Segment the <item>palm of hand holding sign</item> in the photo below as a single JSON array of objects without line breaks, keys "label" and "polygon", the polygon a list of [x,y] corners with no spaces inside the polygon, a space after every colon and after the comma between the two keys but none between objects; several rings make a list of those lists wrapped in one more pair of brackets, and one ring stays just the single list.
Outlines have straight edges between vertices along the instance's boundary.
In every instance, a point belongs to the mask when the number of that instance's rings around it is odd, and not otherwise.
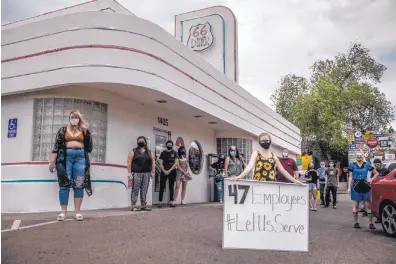
[{"label": "palm of hand holding sign", "polygon": [[248,165],[242,173],[238,176],[231,178],[234,180],[238,180],[242,179],[254,168],[254,172],[253,179],[260,181],[276,181],[275,176],[277,170],[285,176],[289,180],[294,183],[298,184],[303,185],[303,183],[296,179],[286,171],[277,157],[270,151],[271,141],[271,136],[267,133],[263,133],[258,136],[259,143],[262,148],[256,151],[252,154]]}]

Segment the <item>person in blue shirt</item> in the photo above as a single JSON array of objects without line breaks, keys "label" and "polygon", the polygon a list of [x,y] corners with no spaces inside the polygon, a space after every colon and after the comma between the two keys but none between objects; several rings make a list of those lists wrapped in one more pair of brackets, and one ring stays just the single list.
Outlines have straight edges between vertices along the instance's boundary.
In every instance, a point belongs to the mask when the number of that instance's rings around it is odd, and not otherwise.
[{"label": "person in blue shirt", "polygon": [[326,166],[324,161],[323,160],[320,164],[320,168],[317,171],[319,178],[320,192],[320,196],[321,204],[319,204],[325,206],[324,194],[326,178],[325,172],[326,170]]},{"label": "person in blue shirt", "polygon": [[348,168],[349,172],[349,179],[348,192],[351,196],[351,200],[353,201],[353,206],[354,228],[361,228],[358,219],[358,206],[360,201],[363,201],[368,215],[370,223],[369,228],[371,229],[375,229],[373,222],[373,216],[371,210],[370,196],[371,182],[367,179],[368,171],[372,172],[373,176],[372,179],[375,179],[378,175],[378,173],[374,167],[369,163],[364,160],[364,155],[362,151],[358,150],[356,153],[356,161],[349,164]]}]

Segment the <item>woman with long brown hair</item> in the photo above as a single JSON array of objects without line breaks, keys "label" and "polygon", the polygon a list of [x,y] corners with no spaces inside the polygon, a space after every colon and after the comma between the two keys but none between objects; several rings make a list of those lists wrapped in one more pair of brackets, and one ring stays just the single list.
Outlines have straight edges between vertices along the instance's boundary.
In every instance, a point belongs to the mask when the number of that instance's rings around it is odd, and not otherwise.
[{"label": "woman with long brown hair", "polygon": [[74,192],[75,220],[83,221],[83,217],[80,211],[85,189],[88,195],[88,196],[92,195],[92,191],[90,175],[90,162],[88,153],[91,153],[92,149],[92,138],[82,114],[81,114],[79,110],[72,110],[69,116],[69,123],[67,126],[60,128],[57,134],[49,165],[49,170],[52,172],[57,171],[58,181],[60,189],[59,192],[59,199],[62,212],[58,215],[57,220],[62,221],[66,219],[70,188],[73,188]]}]

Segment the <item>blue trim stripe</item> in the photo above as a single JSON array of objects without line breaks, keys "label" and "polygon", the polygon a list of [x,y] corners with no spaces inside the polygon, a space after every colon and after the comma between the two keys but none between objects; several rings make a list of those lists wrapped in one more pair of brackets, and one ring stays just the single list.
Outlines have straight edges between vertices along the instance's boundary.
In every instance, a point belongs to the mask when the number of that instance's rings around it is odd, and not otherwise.
[{"label": "blue trim stripe", "polygon": [[[1,183],[56,183],[59,182],[55,179],[25,179],[21,180],[17,179],[19,180],[1,180]],[[127,189],[128,189],[125,183],[121,181],[111,180],[92,180],[92,182],[102,183],[106,183],[121,184]]]}]

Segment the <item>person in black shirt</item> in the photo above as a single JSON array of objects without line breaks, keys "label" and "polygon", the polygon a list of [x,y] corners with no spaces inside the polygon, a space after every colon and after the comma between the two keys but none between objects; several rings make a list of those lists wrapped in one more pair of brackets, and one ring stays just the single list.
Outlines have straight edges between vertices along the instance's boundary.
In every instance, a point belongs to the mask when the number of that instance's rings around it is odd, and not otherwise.
[{"label": "person in black shirt", "polygon": [[170,139],[166,143],[166,150],[161,153],[159,158],[159,162],[161,170],[160,182],[159,199],[159,203],[158,207],[161,208],[162,206],[163,195],[165,188],[167,179],[169,181],[170,207],[175,207],[174,198],[174,187],[177,175],[176,169],[178,165],[178,156],[177,152],[173,150],[173,143]]},{"label": "person in black shirt", "polygon": [[305,180],[309,185],[309,191],[310,209],[312,211],[317,211],[317,203],[316,203],[318,184],[318,175],[315,169],[313,164],[311,164],[309,165],[309,169],[306,173],[305,176]]},{"label": "person in black shirt", "polygon": [[[373,164],[375,168],[379,174],[377,177],[383,177],[390,173],[390,172],[387,168],[383,167],[381,159],[376,158],[375,160],[374,158]],[[373,175],[374,174],[370,175],[373,176]]]},{"label": "person in black shirt", "polygon": [[[150,178],[154,177],[155,171],[155,163],[153,155],[147,147],[147,141],[145,137],[141,136],[137,138],[137,143],[138,147],[133,149],[128,156],[127,170],[128,168],[128,177],[132,180],[131,205],[131,211],[138,211],[140,210],[151,211],[151,208],[146,207],[146,197],[149,185]],[[136,204],[139,192],[140,192],[141,205],[140,209],[136,207]]]}]

